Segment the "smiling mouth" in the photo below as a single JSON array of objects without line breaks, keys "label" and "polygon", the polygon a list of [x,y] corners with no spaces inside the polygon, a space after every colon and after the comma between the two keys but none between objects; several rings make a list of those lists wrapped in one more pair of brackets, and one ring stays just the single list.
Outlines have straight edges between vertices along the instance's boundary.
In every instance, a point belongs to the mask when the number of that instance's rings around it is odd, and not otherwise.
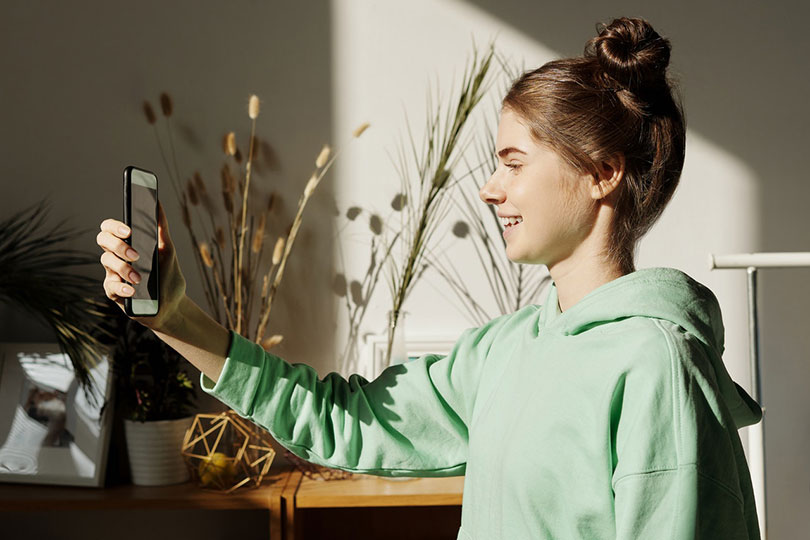
[{"label": "smiling mouth", "polygon": [[522,217],[518,216],[519,217],[500,218],[503,225],[505,229],[512,226],[522,223],[523,219]]},{"label": "smiling mouth", "polygon": [[515,222],[517,223],[505,225],[504,229],[502,234],[504,238],[506,238],[513,234],[514,230],[520,226],[521,222]]}]

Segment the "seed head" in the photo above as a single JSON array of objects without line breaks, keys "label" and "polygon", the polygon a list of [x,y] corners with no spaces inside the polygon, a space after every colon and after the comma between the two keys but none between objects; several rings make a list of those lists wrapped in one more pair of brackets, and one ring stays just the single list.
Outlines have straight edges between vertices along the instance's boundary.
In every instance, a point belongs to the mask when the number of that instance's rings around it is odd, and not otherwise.
[{"label": "seed head", "polygon": [[316,160],[316,167],[319,168],[323,167],[326,163],[331,153],[331,149],[329,145],[324,145]]},{"label": "seed head", "polygon": [[263,340],[261,344],[264,349],[268,350],[277,345],[281,343],[283,339],[283,335],[274,335],[270,337]]},{"label": "seed head", "polygon": [[273,254],[272,259],[272,264],[277,265],[281,260],[283,253],[285,245],[285,237],[279,237],[276,243]]},{"label": "seed head", "polygon": [[248,110],[250,119],[256,119],[259,114],[260,104],[258,97],[255,94],[250,96]]},{"label": "seed head", "polygon": [[199,247],[200,254],[203,261],[206,266],[210,268],[214,266],[214,264],[209,247],[206,242],[202,242]]},{"label": "seed head", "polygon": [[314,190],[319,182],[319,179],[317,173],[313,173],[306,186],[305,185],[304,196],[305,198],[309,198],[312,194]]},{"label": "seed head", "polygon": [[254,233],[251,248],[254,254],[258,254],[261,249],[263,241],[265,224],[266,222],[266,214],[262,214],[259,224],[257,228]]},{"label": "seed head", "polygon": [[357,127],[353,132],[353,136],[356,138],[360,137],[364,131],[370,127],[370,123],[366,122]]},{"label": "seed head", "polygon": [[224,150],[227,155],[234,156],[237,152],[236,142],[235,137],[235,132],[230,132],[226,134],[224,141]]}]

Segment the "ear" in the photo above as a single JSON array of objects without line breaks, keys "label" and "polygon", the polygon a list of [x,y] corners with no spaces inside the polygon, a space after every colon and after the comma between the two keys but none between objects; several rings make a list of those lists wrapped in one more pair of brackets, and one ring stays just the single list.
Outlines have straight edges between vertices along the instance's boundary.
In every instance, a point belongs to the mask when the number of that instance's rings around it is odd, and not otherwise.
[{"label": "ear", "polygon": [[624,175],[625,169],[625,159],[623,154],[619,154],[609,161],[604,161],[599,164],[599,176],[594,178],[594,183],[591,189],[591,197],[595,199],[601,199],[606,197],[617,188]]}]

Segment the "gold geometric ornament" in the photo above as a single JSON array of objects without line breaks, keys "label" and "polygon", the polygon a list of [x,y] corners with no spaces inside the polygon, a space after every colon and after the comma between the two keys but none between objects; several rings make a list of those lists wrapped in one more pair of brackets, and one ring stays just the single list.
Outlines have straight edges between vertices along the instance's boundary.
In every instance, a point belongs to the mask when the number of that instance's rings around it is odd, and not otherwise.
[{"label": "gold geometric ornament", "polygon": [[233,409],[219,414],[197,414],[185,434],[181,453],[195,482],[204,489],[231,493],[241,487],[248,489],[258,488],[269,470],[276,453],[264,432],[238,415]]}]

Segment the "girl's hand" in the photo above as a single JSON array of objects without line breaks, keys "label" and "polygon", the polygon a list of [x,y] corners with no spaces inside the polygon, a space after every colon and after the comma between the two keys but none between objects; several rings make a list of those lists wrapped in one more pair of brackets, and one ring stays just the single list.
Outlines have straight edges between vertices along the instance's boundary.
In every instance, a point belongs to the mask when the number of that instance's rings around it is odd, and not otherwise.
[{"label": "girl's hand", "polygon": [[[110,218],[101,223],[101,231],[97,236],[97,244],[105,250],[100,259],[106,273],[103,284],[106,295],[124,310],[124,298],[134,295],[134,289],[131,284],[140,282],[140,278],[130,264],[140,257],[123,239],[128,237],[131,232],[123,222]],[[153,330],[163,331],[175,324],[181,301],[186,296],[186,282],[178,264],[175,249],[170,237],[168,225],[162,205],[158,201],[159,308],[158,315],[147,317],[130,317]]]}]

